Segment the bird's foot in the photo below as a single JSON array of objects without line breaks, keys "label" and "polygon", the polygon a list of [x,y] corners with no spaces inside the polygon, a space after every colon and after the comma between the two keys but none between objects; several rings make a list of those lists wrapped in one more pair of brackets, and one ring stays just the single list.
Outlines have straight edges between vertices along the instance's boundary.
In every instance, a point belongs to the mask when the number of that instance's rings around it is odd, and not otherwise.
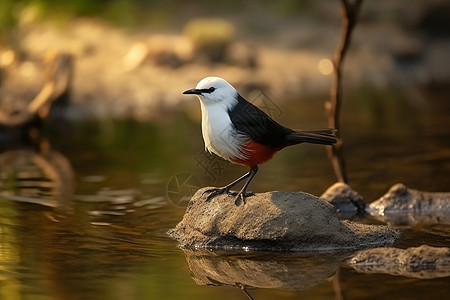
[{"label": "bird's foot", "polygon": [[254,196],[254,193],[252,192],[246,192],[240,191],[240,192],[236,194],[235,203],[236,206],[238,206],[242,203],[245,204],[246,202],[246,197],[253,196]]},{"label": "bird's foot", "polygon": [[205,201],[208,202],[213,198],[218,195],[226,193],[229,195],[230,193],[229,188],[225,187],[221,187],[223,188],[212,188],[204,191],[202,194],[203,196],[205,193],[209,193]]},{"label": "bird's foot", "polygon": [[225,193],[230,196],[234,196],[235,198],[235,205],[238,206],[242,203],[245,204],[246,202],[246,197],[253,196],[254,196],[254,192],[250,192],[240,191],[241,192],[230,191],[228,187],[223,187],[221,188],[213,188],[206,190],[201,194],[203,195],[209,193],[205,201],[208,202],[212,200],[215,196],[220,195]]}]

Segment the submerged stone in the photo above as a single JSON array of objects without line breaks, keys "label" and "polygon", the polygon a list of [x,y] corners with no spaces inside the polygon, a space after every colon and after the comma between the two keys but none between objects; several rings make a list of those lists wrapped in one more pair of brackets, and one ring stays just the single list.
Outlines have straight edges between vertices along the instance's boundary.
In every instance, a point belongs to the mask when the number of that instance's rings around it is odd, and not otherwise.
[{"label": "submerged stone", "polygon": [[168,233],[178,240],[182,248],[207,248],[294,251],[324,251],[342,249],[359,249],[372,246],[388,245],[394,243],[400,236],[399,232],[386,226],[364,225],[347,221],[341,222],[338,218],[335,207],[327,202],[315,196],[300,192],[267,192],[248,197],[245,205],[238,206],[234,205],[234,198],[225,194],[217,196],[210,201],[206,202],[207,193],[203,194],[206,189],[200,189],[192,198],[181,222]]}]

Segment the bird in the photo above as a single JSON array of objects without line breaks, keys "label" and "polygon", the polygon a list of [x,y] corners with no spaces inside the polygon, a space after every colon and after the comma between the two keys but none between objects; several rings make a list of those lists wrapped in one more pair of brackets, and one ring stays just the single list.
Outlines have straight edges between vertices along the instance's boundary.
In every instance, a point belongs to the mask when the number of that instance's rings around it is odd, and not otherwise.
[{"label": "bird", "polygon": [[[182,94],[195,95],[200,99],[202,118],[201,128],[206,150],[232,163],[247,166],[249,171],[224,187],[207,189],[203,194],[209,193],[205,201],[209,201],[216,196],[224,193],[235,196],[235,205],[246,204],[246,198],[255,194],[247,191],[248,186],[258,172],[258,166],[268,161],[279,151],[286,147],[302,143],[326,145],[334,145],[337,141],[336,130],[331,128],[306,130],[294,130],[279,124],[259,108],[241,96],[235,88],[224,79],[217,77],[206,77],[199,82],[195,88],[186,90]],[[247,180],[238,194],[229,190],[245,179]]]}]

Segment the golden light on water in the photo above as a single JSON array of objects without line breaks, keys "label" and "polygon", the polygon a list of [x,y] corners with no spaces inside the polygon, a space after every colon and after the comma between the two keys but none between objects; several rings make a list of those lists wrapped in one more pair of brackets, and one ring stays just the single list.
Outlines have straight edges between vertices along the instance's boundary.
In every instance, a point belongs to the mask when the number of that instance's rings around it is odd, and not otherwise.
[{"label": "golden light on water", "polygon": [[323,58],[322,60],[321,58],[318,64],[318,69],[321,74],[326,75],[330,75],[333,71],[333,64],[331,60],[329,59]]}]

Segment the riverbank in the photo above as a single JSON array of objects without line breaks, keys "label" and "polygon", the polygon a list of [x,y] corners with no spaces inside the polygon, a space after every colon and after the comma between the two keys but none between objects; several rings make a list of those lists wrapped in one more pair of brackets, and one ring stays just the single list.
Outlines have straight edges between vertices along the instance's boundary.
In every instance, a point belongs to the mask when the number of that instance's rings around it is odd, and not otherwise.
[{"label": "riverbank", "polygon": [[[191,41],[181,30],[129,30],[108,25],[98,20],[86,19],[73,20],[62,27],[56,28],[42,23],[19,27],[17,34],[20,38],[20,54],[5,50],[1,53],[2,65],[1,107],[20,107],[16,100],[26,101],[33,98],[41,86],[46,56],[50,53],[68,53],[74,57],[74,67],[71,85],[70,102],[73,107],[69,117],[95,117],[131,118],[138,120],[151,120],[159,118],[166,113],[184,108],[192,104],[192,99],[181,94],[185,89],[193,87],[202,78],[208,76],[219,76],[225,78],[247,96],[254,91],[264,91],[278,102],[284,99],[304,98],[313,95],[323,95],[325,101],[329,90],[332,67],[330,59],[338,42],[340,30],[338,7],[326,10],[322,9],[317,19],[295,19],[285,20],[265,33],[253,35],[241,31],[241,23],[235,21],[234,26],[237,33],[229,47],[230,58],[216,62],[198,59]],[[408,21],[397,22],[387,21],[381,18],[374,20],[374,8],[368,7],[370,13],[363,14],[355,32],[345,66],[345,89],[351,89],[360,86],[369,86],[375,89],[395,89],[407,94],[414,101],[421,101],[417,88],[447,84],[450,77],[450,69],[445,67],[450,46],[449,36],[426,32],[425,20],[433,15],[429,12],[415,12],[412,8]],[[329,17],[328,22],[322,22],[320,17]]]}]

